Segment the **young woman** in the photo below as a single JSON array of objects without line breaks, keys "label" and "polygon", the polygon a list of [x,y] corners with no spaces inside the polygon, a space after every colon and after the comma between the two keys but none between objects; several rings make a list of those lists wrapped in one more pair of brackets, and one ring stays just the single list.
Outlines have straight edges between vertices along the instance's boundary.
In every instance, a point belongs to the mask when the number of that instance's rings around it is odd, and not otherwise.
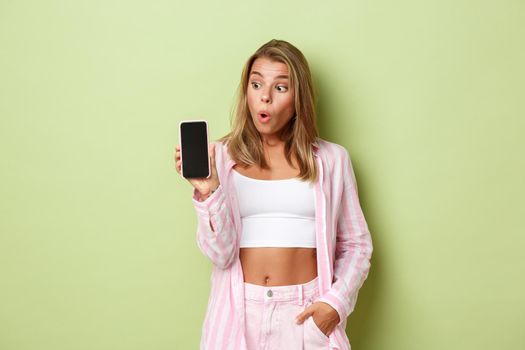
[{"label": "young woman", "polygon": [[[356,180],[348,152],[341,146],[319,138],[316,122],[314,89],[308,64],[302,53],[290,43],[280,40],[272,40],[259,48],[247,61],[242,73],[232,130],[229,134],[210,144],[210,160],[212,171],[210,178],[188,180],[194,188],[193,201],[198,218],[197,241],[199,249],[212,261],[211,291],[203,327],[200,349],[260,350],[265,349],[351,349],[345,330],[347,318],[354,308],[359,290],[367,277],[373,248],[370,233],[359,203]],[[180,151],[177,146],[175,158],[177,170],[180,174]]]}]

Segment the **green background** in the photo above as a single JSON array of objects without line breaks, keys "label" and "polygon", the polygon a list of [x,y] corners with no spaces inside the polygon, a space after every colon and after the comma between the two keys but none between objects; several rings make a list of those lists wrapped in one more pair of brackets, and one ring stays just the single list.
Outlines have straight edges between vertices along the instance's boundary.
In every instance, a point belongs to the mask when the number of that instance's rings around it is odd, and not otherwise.
[{"label": "green background", "polygon": [[231,110],[243,63],[259,46],[273,38],[288,40],[302,51],[309,61],[319,93],[319,122],[322,138],[344,145],[351,154],[359,187],[361,203],[371,231],[375,248],[369,277],[361,291],[356,310],[349,318],[347,332],[354,350],[525,349],[524,174],[525,1],[483,1],[229,1],[0,1],[0,348],[4,350],[148,350],[197,349],[210,285],[211,264],[198,250],[195,239],[196,219],[191,202],[191,186],[176,173],[173,159],[180,119],[208,119],[212,140],[229,131]]}]

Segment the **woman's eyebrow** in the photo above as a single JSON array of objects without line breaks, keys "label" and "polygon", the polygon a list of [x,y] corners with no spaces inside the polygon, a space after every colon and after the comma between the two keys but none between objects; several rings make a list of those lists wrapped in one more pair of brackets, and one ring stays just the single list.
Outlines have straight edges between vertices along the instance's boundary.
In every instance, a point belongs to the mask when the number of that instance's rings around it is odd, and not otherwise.
[{"label": "woman's eyebrow", "polygon": [[[278,75],[280,76],[276,76],[275,79],[281,79],[279,78],[287,79],[290,77],[287,75]],[[264,78],[262,74],[260,72],[256,71],[252,71],[250,75],[255,74],[260,76]]]}]

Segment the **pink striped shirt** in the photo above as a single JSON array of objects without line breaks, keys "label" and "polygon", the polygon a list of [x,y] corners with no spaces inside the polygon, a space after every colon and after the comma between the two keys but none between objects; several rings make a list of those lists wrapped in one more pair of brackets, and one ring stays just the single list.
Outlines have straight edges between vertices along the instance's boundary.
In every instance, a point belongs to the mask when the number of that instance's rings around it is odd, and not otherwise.
[{"label": "pink striped shirt", "polygon": [[[345,331],[348,316],[354,310],[359,290],[367,277],[370,267],[370,260],[373,250],[371,236],[359,202],[357,185],[349,154],[343,146],[319,138],[312,146],[320,174],[314,190],[315,204],[317,263],[319,281],[320,301],[326,302],[336,310],[340,317],[340,322],[329,337],[330,349],[350,350],[351,346]],[[198,192],[194,189],[192,201],[197,213],[197,244],[202,253],[210,259],[213,264],[210,293],[200,343],[200,350],[247,350],[244,334],[244,281],[242,267],[239,258],[239,247],[241,227],[241,219],[232,178],[232,170],[235,162],[229,155],[225,144],[215,141],[215,159],[220,185],[215,192],[204,201],[200,201]]]}]

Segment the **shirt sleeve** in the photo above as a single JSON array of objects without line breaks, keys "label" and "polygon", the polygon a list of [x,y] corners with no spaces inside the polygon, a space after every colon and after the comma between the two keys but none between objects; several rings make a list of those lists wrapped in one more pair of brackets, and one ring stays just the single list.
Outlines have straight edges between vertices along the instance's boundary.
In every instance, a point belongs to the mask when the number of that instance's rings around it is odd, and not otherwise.
[{"label": "shirt sleeve", "polygon": [[213,264],[219,268],[224,269],[228,268],[234,259],[236,246],[236,233],[231,214],[230,206],[222,184],[208,197],[202,202],[198,191],[194,189],[192,201],[196,211],[197,217],[197,244],[202,253],[210,259]]},{"label": "shirt sleeve", "polygon": [[357,184],[348,151],[344,150],[343,173],[344,184],[340,208],[337,219],[336,244],[334,263],[334,277],[331,289],[317,300],[331,305],[339,314],[341,324],[354,310],[359,290],[367,278],[370,267],[370,261],[373,249],[370,232],[359,202]]}]

